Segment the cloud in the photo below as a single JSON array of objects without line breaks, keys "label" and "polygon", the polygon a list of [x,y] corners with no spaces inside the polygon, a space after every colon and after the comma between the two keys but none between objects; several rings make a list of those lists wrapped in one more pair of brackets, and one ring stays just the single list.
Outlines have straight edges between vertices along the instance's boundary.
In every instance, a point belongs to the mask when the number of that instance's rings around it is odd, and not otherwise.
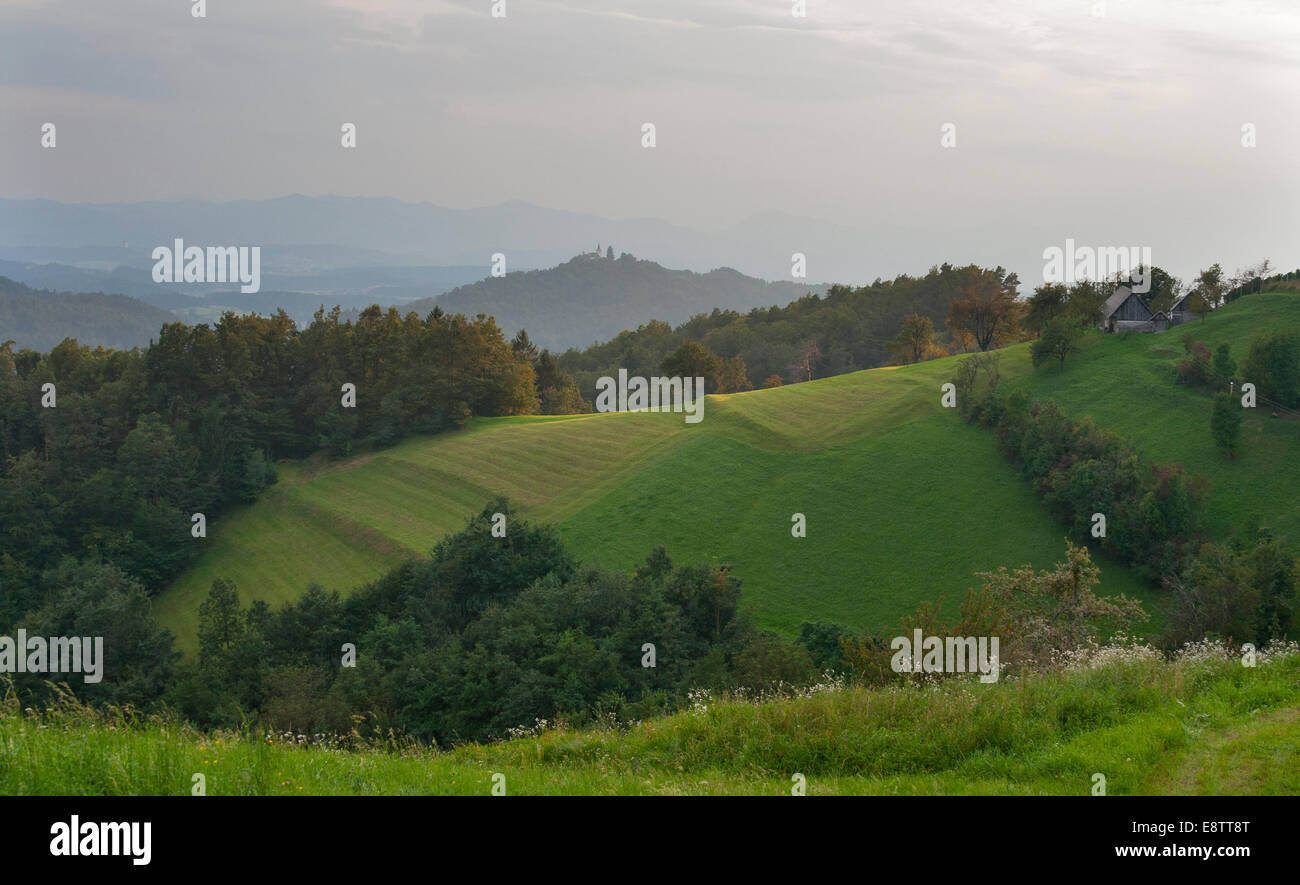
[{"label": "cloud", "polygon": [[[1295,94],[1300,90],[1300,8],[1286,1],[1107,0],[1105,17],[1092,16],[1093,0],[916,0],[908,3],[808,0],[808,18],[795,18],[785,0],[507,0],[507,18],[492,19],[490,0],[224,0],[208,3],[208,18],[193,20],[186,2],[46,0],[0,5],[0,94],[10,97],[0,138],[0,193],[80,201],[170,198],[179,195],[262,198],[290,192],[384,195],[456,206],[486,205],[513,198],[612,217],[657,216],[682,224],[725,225],[771,209],[850,225],[883,218],[907,230],[935,230],[934,260],[961,260],[960,250],[1019,248],[1042,230],[1122,225],[1116,207],[1135,205],[1166,222],[1159,235],[1212,250],[1222,211],[1247,190],[1263,203],[1226,236],[1268,242],[1297,206]],[[42,154],[31,133],[53,115],[70,128],[56,155]],[[1260,147],[1252,153],[1239,147],[1239,128],[1247,120],[1260,125]],[[358,124],[359,149],[342,152],[337,133],[343,121]],[[657,124],[659,147],[640,148],[640,125]],[[939,147],[939,126],[957,125],[958,148]],[[868,274],[896,270],[874,255]]]}]

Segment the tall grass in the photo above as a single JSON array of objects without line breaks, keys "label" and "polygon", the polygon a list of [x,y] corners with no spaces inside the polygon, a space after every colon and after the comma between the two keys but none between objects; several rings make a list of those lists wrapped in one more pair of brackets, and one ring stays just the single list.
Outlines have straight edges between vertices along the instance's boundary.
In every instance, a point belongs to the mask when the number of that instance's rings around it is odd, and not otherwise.
[{"label": "tall grass", "polygon": [[174,720],[122,710],[95,711],[64,695],[44,710],[21,710],[11,693],[0,710],[0,794],[190,794],[195,774],[203,774],[208,795],[489,794],[493,773],[505,774],[508,794],[788,794],[794,773],[806,776],[809,794],[1089,794],[1093,773],[1104,773],[1110,794],[1187,793],[1300,794],[1300,655],[1292,645],[1249,667],[1217,650],[1201,647],[1171,662],[1143,648],[1113,651],[1063,670],[988,685],[962,679],[867,689],[829,683],[788,696],[713,698],[698,692],[690,710],[666,718],[580,731],[556,725],[506,742],[441,749],[395,741],[346,749],[302,736],[199,732]]}]

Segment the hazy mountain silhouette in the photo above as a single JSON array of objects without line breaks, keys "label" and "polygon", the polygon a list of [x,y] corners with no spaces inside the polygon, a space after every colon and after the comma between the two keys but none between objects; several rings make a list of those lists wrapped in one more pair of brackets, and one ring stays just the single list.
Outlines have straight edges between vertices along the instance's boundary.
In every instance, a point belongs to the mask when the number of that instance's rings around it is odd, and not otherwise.
[{"label": "hazy mountain silhouette", "polygon": [[544,208],[515,199],[489,208],[455,209],[383,198],[293,195],[266,200],[228,202],[178,201],[123,204],[67,204],[44,200],[0,200],[0,257],[30,261],[150,267],[152,249],[179,237],[194,245],[258,245],[263,247],[263,271],[284,273],[356,265],[456,265],[480,267],[487,277],[494,253],[504,253],[510,270],[553,266],[599,243],[615,243],[620,250],[652,257],[668,266],[704,272],[723,265],[770,280],[791,280],[792,254],[805,253],[810,278],[863,283],[887,269],[881,262],[886,255],[890,265],[926,267],[933,255],[911,254],[927,247],[925,238],[900,240],[889,228],[855,229],[778,212],[760,213],[724,231],[701,231],[655,219],[609,219],[587,214]]},{"label": "hazy mountain silhouette", "polygon": [[626,253],[615,259],[602,254],[584,253],[550,269],[506,274],[463,286],[434,299],[415,300],[400,309],[426,312],[436,305],[448,312],[470,315],[491,314],[509,335],[524,327],[536,344],[556,350],[587,346],[654,319],[677,324],[698,313],[724,308],[746,313],[752,308],[784,305],[808,293],[824,293],[827,286],[788,282],[766,282],[724,267],[701,274],[685,270],[673,270]]}]

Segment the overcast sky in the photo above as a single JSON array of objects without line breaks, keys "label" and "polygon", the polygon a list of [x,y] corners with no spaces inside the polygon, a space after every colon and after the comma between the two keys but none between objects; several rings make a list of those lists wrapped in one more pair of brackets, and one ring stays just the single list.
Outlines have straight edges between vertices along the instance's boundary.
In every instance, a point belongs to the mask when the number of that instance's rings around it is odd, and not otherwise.
[{"label": "overcast sky", "polygon": [[[714,230],[768,210],[855,226],[891,224],[933,244],[934,262],[993,257],[1035,282],[1025,262],[1068,236],[1097,245],[1148,245],[1156,262],[1184,275],[1216,259],[1231,267],[1267,256],[1287,268],[1300,264],[1300,3],[1295,0],[1107,0],[1099,17],[1097,0],[808,0],[806,18],[792,17],[790,0],[506,0],[506,18],[491,17],[492,0],[208,0],[206,19],[193,19],[190,0],[0,0],[0,196],[77,202],[265,198],[292,193],[388,196],[454,207],[484,206],[512,199],[615,218],[648,217]],[[896,267],[864,243],[864,264],[871,276],[925,268]],[[356,151],[338,144],[343,121],[359,127]],[[57,150],[40,148],[40,126],[58,124]],[[645,121],[657,126],[657,147],[640,146]],[[941,147],[943,124],[956,126],[956,148]],[[1242,147],[1244,124],[1254,124],[1258,146]]]}]

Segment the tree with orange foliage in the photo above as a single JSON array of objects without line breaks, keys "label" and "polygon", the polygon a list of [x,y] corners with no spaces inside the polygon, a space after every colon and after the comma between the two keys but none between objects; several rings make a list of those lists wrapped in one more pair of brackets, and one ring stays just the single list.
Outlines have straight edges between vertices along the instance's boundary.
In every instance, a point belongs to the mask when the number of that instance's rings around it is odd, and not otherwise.
[{"label": "tree with orange foliage", "polygon": [[997,342],[1012,339],[1017,332],[1017,322],[1020,311],[1016,300],[1018,281],[1014,274],[1005,274],[995,271],[980,270],[970,283],[957,288],[957,296],[950,303],[947,325],[955,335],[970,334],[981,351],[986,351]]}]

